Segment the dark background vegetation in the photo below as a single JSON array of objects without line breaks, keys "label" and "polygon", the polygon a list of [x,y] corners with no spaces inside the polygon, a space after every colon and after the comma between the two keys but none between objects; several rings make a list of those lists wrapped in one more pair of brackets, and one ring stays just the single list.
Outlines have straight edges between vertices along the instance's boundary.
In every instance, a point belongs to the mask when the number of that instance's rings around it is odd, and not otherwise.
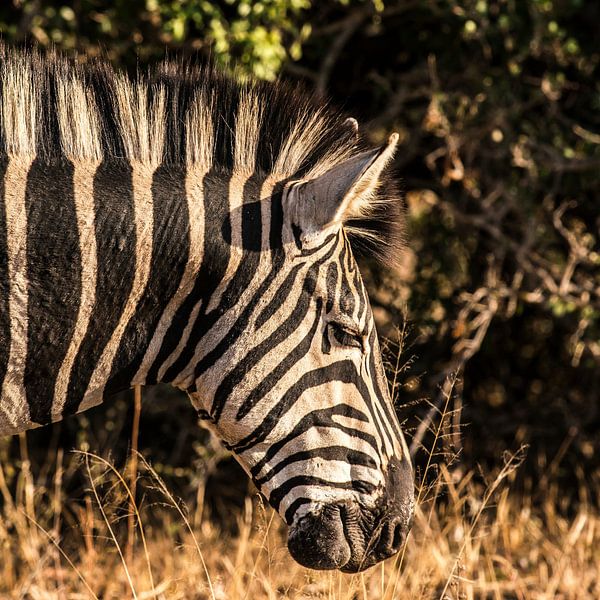
[{"label": "dark background vegetation", "polygon": [[[529,443],[528,457],[521,469],[522,483],[544,492],[556,485],[568,499],[600,489],[600,242],[600,4],[594,0],[277,0],[114,0],[4,0],[0,5],[0,30],[6,43],[50,45],[87,55],[105,54],[118,65],[131,69],[175,52],[206,57],[260,78],[298,80],[355,116],[372,143],[381,143],[392,130],[402,137],[395,165],[404,182],[409,222],[409,242],[402,264],[394,271],[363,265],[381,335],[390,338],[388,357],[393,368],[399,331],[405,332],[395,395],[415,451],[416,464],[421,463],[444,406],[451,410],[440,451],[456,470],[499,466],[504,452]],[[139,447],[182,497],[190,500],[205,481],[209,495],[238,497],[246,479],[220,459],[221,454],[198,428],[191,407],[175,393],[162,388],[145,391]],[[27,434],[30,454],[47,459],[50,474],[54,448],[86,446],[101,453],[110,449],[116,462],[125,462],[131,429],[131,398],[125,396],[53,427]],[[17,438],[0,446],[5,461],[20,460]],[[74,474],[73,487],[82,484]]]}]

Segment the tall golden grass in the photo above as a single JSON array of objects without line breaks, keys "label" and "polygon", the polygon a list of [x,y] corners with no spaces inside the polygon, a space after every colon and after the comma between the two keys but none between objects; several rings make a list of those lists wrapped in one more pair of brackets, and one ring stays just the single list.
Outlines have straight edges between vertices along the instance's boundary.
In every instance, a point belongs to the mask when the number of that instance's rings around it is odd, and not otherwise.
[{"label": "tall golden grass", "polygon": [[[258,600],[279,598],[349,600],[516,598],[521,599],[600,598],[600,515],[585,498],[568,518],[558,511],[561,490],[549,483],[544,501],[534,504],[531,494],[515,494],[510,489],[523,456],[522,450],[506,458],[503,467],[493,474],[467,472],[459,476],[443,463],[432,470],[431,459],[422,478],[431,484],[417,487],[418,500],[413,530],[399,556],[358,575],[311,571],[298,566],[287,553],[284,528],[277,516],[257,498],[247,499],[236,537],[226,536],[198,510],[192,517],[144,457],[136,454],[135,474],[130,463],[119,470],[105,457],[81,451],[75,457],[58,452],[53,485],[44,487],[33,476],[27,452],[27,437],[22,433],[20,467],[0,461],[0,549],[0,598],[63,599],[96,598]],[[70,501],[64,492],[63,477],[65,464],[85,474],[89,488],[83,501]]]}]

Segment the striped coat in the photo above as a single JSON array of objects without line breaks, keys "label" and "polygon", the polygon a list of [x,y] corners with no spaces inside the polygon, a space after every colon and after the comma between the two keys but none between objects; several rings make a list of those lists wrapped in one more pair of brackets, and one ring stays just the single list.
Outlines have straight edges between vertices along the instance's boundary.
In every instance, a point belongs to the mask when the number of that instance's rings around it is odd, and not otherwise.
[{"label": "striped coat", "polygon": [[382,149],[361,149],[355,125],[297,90],[265,84],[239,83],[189,65],[166,65],[132,80],[102,64],[80,66],[61,58],[3,51],[1,76],[0,225],[0,433],[8,434],[54,421],[98,403],[111,393],[137,385],[168,382],[188,392],[199,414],[233,452],[268,500],[290,526],[289,551],[306,566],[357,571],[395,552],[405,536],[412,510],[411,467],[387,388],[372,313],[354,256],[359,250],[392,260],[401,238],[402,212],[386,170],[398,140],[394,135]]}]

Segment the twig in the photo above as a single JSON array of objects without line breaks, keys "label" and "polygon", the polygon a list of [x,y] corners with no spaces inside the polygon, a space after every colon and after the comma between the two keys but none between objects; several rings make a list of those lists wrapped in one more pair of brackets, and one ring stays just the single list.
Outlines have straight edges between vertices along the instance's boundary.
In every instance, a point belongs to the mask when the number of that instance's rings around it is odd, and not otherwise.
[{"label": "twig", "polygon": [[128,562],[131,563],[133,556],[133,551],[135,540],[135,529],[134,514],[136,498],[138,467],[138,457],[139,427],[141,411],[141,404],[142,398],[140,385],[134,386],[134,412],[133,416],[129,470],[131,496],[129,501],[128,522],[128,536],[127,549],[126,553]]},{"label": "twig", "polygon": [[118,553],[134,600],[137,600],[137,594],[124,556],[113,529],[99,497],[91,471],[89,461],[89,455],[85,452],[84,454],[86,462],[86,467],[91,486],[92,491],[98,506],[108,530],[111,538],[116,547]]},{"label": "twig", "polygon": [[351,13],[348,18],[344,20],[344,26],[331,45],[321,65],[316,82],[315,89],[317,95],[324,96],[326,91],[329,79],[333,69],[344,47],[352,36],[363,22],[367,15],[361,11],[359,12]]}]

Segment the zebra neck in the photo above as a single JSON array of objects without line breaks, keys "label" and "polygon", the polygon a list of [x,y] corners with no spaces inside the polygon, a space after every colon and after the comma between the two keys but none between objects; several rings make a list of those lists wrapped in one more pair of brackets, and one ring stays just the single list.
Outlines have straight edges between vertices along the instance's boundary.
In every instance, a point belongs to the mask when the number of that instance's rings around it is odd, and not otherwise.
[{"label": "zebra neck", "polygon": [[[122,219],[123,196],[107,195],[105,207],[97,207],[97,218],[104,214],[107,220],[106,228],[98,238],[108,245],[107,256],[103,259],[106,269],[103,285],[98,287],[100,293],[106,294],[104,313],[111,326],[96,333],[105,337],[102,353],[94,364],[94,369],[86,391],[93,402],[95,394],[108,394],[128,388],[133,384],[145,384],[152,366],[153,350],[172,324],[180,304],[192,290],[192,283],[200,267],[204,252],[202,240],[203,208],[187,187],[187,174],[183,168],[163,166],[154,169],[134,164],[130,166],[107,165],[106,182],[99,179],[102,166],[96,174],[97,196],[102,188],[121,178],[130,182],[125,204],[127,215]],[[115,252],[115,242],[118,249],[120,239],[126,246],[125,252]],[[115,169],[122,169],[121,173],[111,172]]]},{"label": "zebra neck", "polygon": [[[270,211],[268,202],[260,202],[265,177],[251,174],[242,175],[226,173],[221,170],[183,169],[165,166],[151,172],[134,166],[132,173],[132,198],[136,237],[134,284],[120,314],[127,325],[122,332],[115,326],[113,337],[119,339],[110,369],[87,389],[101,389],[102,381],[106,381],[104,393],[111,393],[138,384],[171,383],[186,389],[192,384],[205,341],[221,317],[235,306],[255,275],[263,247],[268,246],[269,226],[263,235],[263,224],[271,221],[263,214]],[[135,275],[144,288],[131,299],[136,290]],[[112,280],[122,285],[122,272]],[[133,272],[133,261],[126,265]],[[96,371],[103,366],[100,358]],[[112,339],[105,348],[112,348]]]},{"label": "zebra neck", "polygon": [[147,383],[162,381],[190,390],[205,362],[210,363],[215,355],[220,355],[235,336],[232,332],[232,321],[240,311],[242,296],[248,293],[252,283],[260,279],[260,267],[270,258],[271,212],[271,200],[260,200],[271,195],[272,185],[264,176],[252,174],[225,176],[221,173],[210,172],[200,181],[193,177],[188,186],[198,186],[195,195],[204,208],[202,235],[204,240],[203,260],[195,276],[192,288],[178,312],[179,327],[175,327],[162,339],[160,353],[155,360],[155,368],[148,372]]},{"label": "zebra neck", "polygon": [[51,163],[18,157],[2,160],[0,194],[0,408],[0,433],[13,433],[38,424],[43,424],[98,403],[105,393],[129,386],[140,365],[151,333],[184,279],[201,260],[202,249],[190,244],[198,219],[190,217],[183,170],[131,165],[122,160],[99,163],[60,161]]},{"label": "zebra neck", "polygon": [[97,163],[61,160],[51,163],[12,157],[1,164],[0,179],[0,433],[12,433],[77,412],[100,402],[105,395],[134,385],[166,381],[185,387],[191,383],[204,341],[211,335],[221,316],[234,307],[256,273],[256,266],[267,255],[272,234],[270,202],[261,201],[265,178],[253,175],[233,176],[220,172],[171,166],[151,166],[114,160]]},{"label": "zebra neck", "polygon": [[[142,165],[106,164],[106,181],[101,181],[102,165],[95,175],[96,196],[107,190],[104,212],[108,221],[106,230],[96,237],[107,241],[113,251],[117,239],[125,239],[129,249],[120,255],[111,254],[104,261],[108,266],[102,293],[107,299],[102,322],[97,322],[96,337],[105,336],[103,348],[87,386],[80,409],[106,395],[132,386],[165,382],[187,388],[193,381],[196,368],[205,340],[220,318],[236,304],[254,276],[263,247],[268,244],[269,233],[262,233],[268,203],[259,201],[265,177],[250,174],[240,175],[217,170],[163,166],[153,170]],[[129,181],[131,194],[113,194],[112,181]],[[121,215],[124,196],[128,203],[128,218],[120,220],[113,215]],[[105,331],[102,325],[108,319],[113,320]],[[97,206],[97,220],[104,210]]]}]

